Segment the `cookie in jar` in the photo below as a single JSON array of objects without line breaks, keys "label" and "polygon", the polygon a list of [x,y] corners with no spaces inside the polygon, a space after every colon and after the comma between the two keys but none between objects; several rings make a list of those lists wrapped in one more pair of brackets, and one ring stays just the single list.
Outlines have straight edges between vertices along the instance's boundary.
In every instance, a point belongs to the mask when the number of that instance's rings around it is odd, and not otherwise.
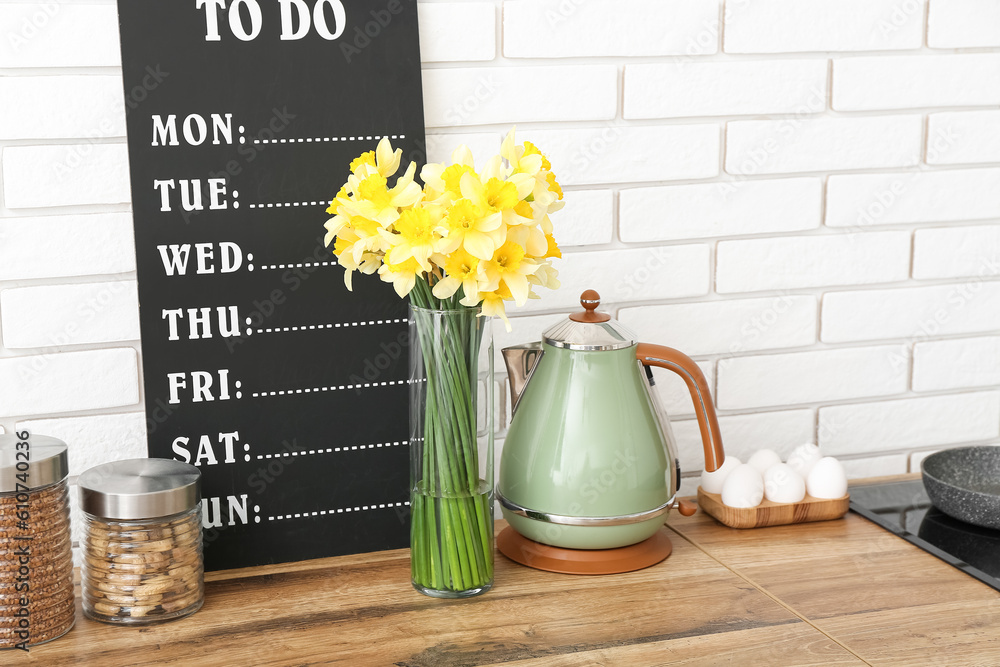
[{"label": "cookie in jar", "polygon": [[178,461],[150,458],[112,462],[89,469],[78,480],[83,521],[81,580],[83,611],[91,619],[118,624],[143,624],[179,618],[196,612],[204,601],[204,577],[200,495],[201,473],[196,467]]}]

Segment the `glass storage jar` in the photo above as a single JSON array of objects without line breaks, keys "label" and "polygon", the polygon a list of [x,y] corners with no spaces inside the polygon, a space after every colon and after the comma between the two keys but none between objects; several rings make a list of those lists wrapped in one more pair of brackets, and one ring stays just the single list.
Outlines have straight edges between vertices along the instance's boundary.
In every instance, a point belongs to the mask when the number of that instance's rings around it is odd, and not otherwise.
[{"label": "glass storage jar", "polygon": [[26,648],[59,638],[71,629],[75,621],[75,606],[67,479],[68,461],[66,444],[54,438],[22,432],[0,435],[0,649]]},{"label": "glass storage jar", "polygon": [[99,465],[83,473],[78,480],[83,521],[81,582],[84,614],[96,620],[119,624],[142,624],[178,618],[195,612],[202,606],[204,595],[200,482],[202,473],[195,467],[178,461],[151,458],[126,460]]}]

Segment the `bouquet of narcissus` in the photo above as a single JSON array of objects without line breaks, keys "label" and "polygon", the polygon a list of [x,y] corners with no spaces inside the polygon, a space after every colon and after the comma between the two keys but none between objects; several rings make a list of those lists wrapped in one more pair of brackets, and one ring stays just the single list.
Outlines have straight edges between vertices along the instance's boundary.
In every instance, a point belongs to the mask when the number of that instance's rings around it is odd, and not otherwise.
[{"label": "bouquet of narcissus", "polygon": [[493,391],[490,316],[500,316],[511,330],[504,308],[508,300],[522,306],[538,286],[559,287],[551,258],[562,256],[553,238],[549,214],[561,208],[563,195],[546,158],[531,144],[516,145],[513,130],[504,140],[501,151],[477,173],[468,147],[455,150],[452,165],[428,164],[421,169],[422,188],[414,181],[415,167],[412,163],[390,188],[389,180],[399,170],[401,154],[383,138],[375,151],[364,153],[351,164],[351,175],[329,207],[326,241],[346,271],[345,280],[350,289],[354,272],[377,274],[410,300],[410,487],[412,583],[420,592],[437,597],[464,597],[488,591],[493,582]]},{"label": "bouquet of narcissus", "polygon": [[333,252],[346,271],[345,280],[350,289],[353,272],[378,273],[384,281],[393,283],[398,294],[423,307],[444,309],[481,306],[481,315],[502,317],[509,328],[504,301],[512,301],[519,306],[537,296],[533,290],[538,285],[553,289],[560,285],[550,259],[562,256],[554,239],[549,214],[563,207],[563,194],[548,161],[530,141],[517,146],[512,129],[502,144],[501,154],[493,156],[477,174],[470,149],[462,145],[452,155],[453,165],[426,164],[421,171],[422,189],[414,180],[415,166],[413,162],[391,188],[388,181],[399,169],[402,150],[393,151],[387,138],[381,140],[376,150],[364,153],[351,163],[352,173],[327,210],[334,217],[327,222],[326,246],[334,242]]}]

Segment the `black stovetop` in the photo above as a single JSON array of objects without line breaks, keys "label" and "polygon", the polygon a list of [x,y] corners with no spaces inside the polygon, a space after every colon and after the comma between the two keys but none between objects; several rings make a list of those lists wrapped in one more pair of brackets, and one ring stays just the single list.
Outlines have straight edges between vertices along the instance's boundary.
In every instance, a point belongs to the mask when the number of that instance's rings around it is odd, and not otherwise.
[{"label": "black stovetop", "polygon": [[850,509],[994,588],[1000,591],[1000,530],[978,527],[947,516],[932,505],[920,479],[853,486],[850,490]]}]

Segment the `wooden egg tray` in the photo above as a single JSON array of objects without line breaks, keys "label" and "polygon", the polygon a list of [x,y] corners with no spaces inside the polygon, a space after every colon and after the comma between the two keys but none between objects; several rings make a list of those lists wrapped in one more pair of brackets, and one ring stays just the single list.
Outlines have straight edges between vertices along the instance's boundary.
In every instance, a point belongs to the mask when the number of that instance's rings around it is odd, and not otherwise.
[{"label": "wooden egg tray", "polygon": [[698,503],[701,508],[726,526],[743,529],[836,519],[845,515],[849,508],[850,498],[849,494],[837,499],[820,499],[807,495],[804,500],[797,503],[777,503],[765,499],[758,506],[750,508],[735,508],[724,505],[719,494],[705,492],[699,485],[697,493]]}]

